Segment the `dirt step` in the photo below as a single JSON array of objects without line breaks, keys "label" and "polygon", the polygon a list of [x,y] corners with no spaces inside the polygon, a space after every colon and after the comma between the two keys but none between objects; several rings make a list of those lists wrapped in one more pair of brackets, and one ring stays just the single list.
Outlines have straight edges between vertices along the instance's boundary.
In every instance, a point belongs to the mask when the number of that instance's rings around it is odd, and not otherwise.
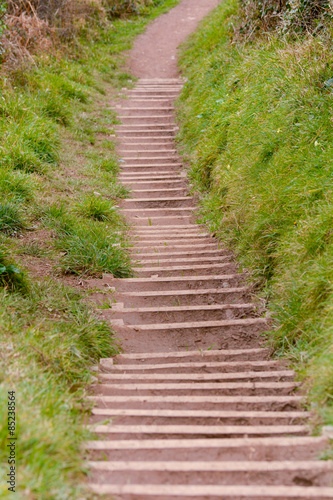
[{"label": "dirt step", "polygon": [[[181,207],[173,208],[175,207],[153,208],[144,208],[140,209],[140,216],[138,219],[147,217],[159,217],[157,218],[165,217],[178,216],[176,217],[183,216],[189,216],[193,214],[196,209],[193,205],[189,207]],[[132,217],[138,214],[138,208],[125,208],[121,210],[126,216]]]},{"label": "dirt step", "polygon": [[89,429],[98,434],[110,434],[119,439],[124,439],[124,437],[134,434],[143,439],[153,436],[163,436],[164,439],[171,439],[177,436],[190,436],[194,439],[205,436],[223,437],[254,436],[295,435],[303,435],[309,431],[306,425],[260,425],[256,426],[252,425],[248,426],[236,425],[232,426],[226,425],[129,425],[105,425],[99,425],[89,426]]},{"label": "dirt step", "polygon": [[[163,108],[168,108],[171,112],[174,110],[173,101],[171,98],[147,97],[148,98],[140,97],[133,99],[127,100],[126,105],[128,110],[131,109],[149,109],[151,110]],[[125,108],[121,107],[120,110]]]},{"label": "dirt step", "polygon": [[183,470],[181,466],[179,472],[171,470],[171,464],[165,471],[161,471],[153,467],[151,471],[148,469],[144,470],[130,465],[126,473],[124,468],[118,470],[116,465],[112,465],[108,468],[108,462],[100,461],[100,467],[92,467],[92,471],[90,480],[105,484],[153,484],[157,485],[161,484],[180,485],[188,484],[191,485],[249,485],[247,484],[256,485],[286,485],[304,484],[311,487],[328,486],[330,485],[331,470],[327,468],[315,468],[312,471],[306,467],[302,468],[302,463],[299,464],[299,469],[289,469],[287,465],[283,470],[282,465],[280,461],[281,468],[267,470],[262,466],[263,470],[250,468],[247,472],[243,470],[229,471],[227,466],[223,471],[204,469],[197,472],[194,464],[194,471]]},{"label": "dirt step", "polygon": [[129,395],[95,395],[87,397],[99,408],[106,409],[149,409],[160,410],[164,409],[171,410],[183,410],[185,404],[187,410],[200,410],[203,406],[206,410],[245,411],[295,411],[300,409],[301,396],[291,395],[251,395],[239,395],[235,396],[225,395],[221,396],[211,395],[193,395],[189,396],[183,395]]},{"label": "dirt step", "polygon": [[149,461],[153,459],[158,460],[166,460],[173,461],[176,456],[178,460],[189,461],[199,460],[203,461],[218,460],[225,464],[231,461],[240,461],[244,460],[257,461],[292,460],[314,460],[323,451],[328,442],[321,437],[274,437],[262,438],[258,438],[202,439],[155,440],[151,439],[143,440],[117,440],[89,441],[85,444],[85,448],[90,451],[91,458],[96,459],[102,454],[107,460],[126,460]]},{"label": "dirt step", "polygon": [[[241,361],[197,361],[165,363],[155,363],[149,364],[145,363],[137,364],[139,363],[128,364],[114,363],[112,358],[100,359],[100,365],[101,371],[100,376],[103,380],[108,378],[108,374],[104,373],[103,367],[109,367],[109,372],[112,373],[167,373],[210,373],[216,371],[223,373],[229,372],[248,371],[262,371],[273,370],[281,368],[281,362],[274,360],[259,360],[251,361],[242,359]],[[107,363],[111,360],[112,364]]]},{"label": "dirt step", "polygon": [[170,140],[161,140],[159,143],[156,139],[152,142],[139,141],[137,142],[130,141],[130,142],[123,141],[118,147],[119,152],[125,151],[132,154],[132,152],[135,153],[139,150],[148,152],[153,151],[159,151],[165,149],[171,149],[175,151],[174,146],[174,141]]},{"label": "dirt step", "polygon": [[152,227],[148,228],[135,228],[133,232],[136,236],[140,237],[141,240],[146,239],[150,240],[153,239],[160,239],[166,237],[177,237],[181,239],[188,236],[190,237],[197,236],[208,238],[211,236],[202,228],[188,228],[188,226],[173,227],[168,226],[170,227],[164,228],[163,227],[157,228]]},{"label": "dirt step", "polygon": [[181,172],[169,171],[171,172],[151,172],[153,171],[145,172],[134,173],[126,172],[122,171],[119,177],[120,180],[125,181],[129,183],[135,183],[139,185],[146,183],[159,183],[163,185],[165,182],[170,183],[176,183],[185,182]]},{"label": "dirt step", "polygon": [[132,159],[148,158],[153,157],[153,158],[158,157],[172,157],[177,155],[177,151],[172,148],[164,148],[162,147],[158,149],[154,148],[155,149],[144,149],[140,146],[133,150],[129,150],[126,148],[123,149],[123,154],[122,159],[125,161]]},{"label": "dirt step", "polygon": [[115,298],[128,306],[135,304],[137,306],[165,306],[190,305],[230,303],[232,301],[240,302],[242,297],[244,297],[248,291],[248,288],[240,286],[238,287],[231,286],[219,289],[211,287],[206,289],[199,287],[193,290],[189,289],[164,290],[162,291],[157,290],[151,291],[138,291],[134,292],[126,291],[116,293]]},{"label": "dirt step", "polygon": [[104,494],[121,495],[124,500],[130,499],[134,494],[136,499],[152,497],[156,500],[168,500],[172,498],[180,498],[184,497],[205,499],[214,497],[225,500],[245,498],[246,499],[253,498],[257,500],[269,500],[274,499],[285,500],[290,498],[299,500],[312,499],[328,500],[333,498],[333,488],[327,487],[278,486],[261,486],[257,485],[253,486],[199,485],[152,485],[148,484],[142,485],[133,484],[127,485],[103,485],[96,483],[90,483],[89,486],[96,494]]},{"label": "dirt step", "polygon": [[185,185],[181,177],[178,177],[174,180],[155,180],[157,181],[146,179],[147,180],[140,178],[139,180],[127,178],[123,178],[123,183],[127,183],[132,191],[131,194],[132,197],[136,197],[138,195],[143,191],[149,193],[151,189],[156,189],[156,195],[159,196],[159,192],[161,191],[165,192],[165,190],[169,189],[174,191],[177,190],[186,194],[188,193],[188,189]]},{"label": "dirt step", "polygon": [[175,363],[184,362],[188,363],[208,361],[228,362],[244,360],[248,361],[267,360],[269,359],[270,350],[263,348],[248,349],[244,348],[243,349],[223,350],[214,350],[212,349],[204,351],[200,350],[190,351],[156,352],[128,353],[119,354],[114,358],[105,358],[108,360],[112,360],[111,366],[113,370],[114,363],[126,363],[131,364],[133,363],[142,365],[146,363],[150,365],[154,363],[156,366],[161,363]]},{"label": "dirt step", "polygon": [[164,194],[164,198],[148,198],[132,199],[122,200],[121,204],[125,209],[129,208],[133,208],[141,210],[147,208],[157,208],[161,209],[166,208],[177,207],[182,209],[188,207],[192,207],[193,209],[194,203],[193,198],[189,196],[177,196],[173,197],[169,196],[167,198]]},{"label": "dirt step", "polygon": [[134,271],[137,276],[147,277],[148,276],[158,276],[162,277],[164,276],[168,277],[187,276],[213,275],[219,274],[221,272],[231,273],[236,271],[236,264],[228,262],[223,263],[216,263],[199,265],[185,266],[186,265],[180,266],[140,267],[142,266],[133,268]]},{"label": "dirt step", "polygon": [[[141,263],[144,265],[148,263],[156,264],[171,261],[175,263],[180,262],[194,262],[198,259],[200,263],[208,260],[212,261],[220,259],[223,260],[230,257],[230,255],[225,253],[222,249],[218,248],[207,250],[192,250],[183,251],[181,250],[177,251],[175,250],[167,252],[161,252],[157,250],[151,253],[144,253],[140,252],[135,256],[139,257]],[[134,254],[138,253],[134,251]]]},{"label": "dirt step", "polygon": [[114,279],[114,285],[118,292],[137,291],[143,290],[145,291],[169,291],[173,290],[179,292],[179,288],[192,290],[196,288],[205,289],[211,289],[217,286],[224,288],[240,282],[242,278],[242,274],[220,274],[215,276],[208,275],[181,277],[161,277],[139,278],[134,278]]},{"label": "dirt step", "polygon": [[241,382],[212,382],[162,383],[149,383],[145,382],[139,383],[128,383],[100,384],[95,386],[96,395],[105,396],[110,396],[126,394],[132,395],[154,395],[161,394],[164,396],[176,394],[180,396],[189,395],[215,395],[217,394],[225,396],[238,394],[239,395],[272,395],[277,392],[282,395],[290,395],[300,384],[285,381],[281,382],[271,381],[267,382],[261,381],[257,382],[253,376],[251,383],[245,380]]},{"label": "dirt step", "polygon": [[176,215],[154,216],[150,216],[146,215],[142,217],[138,215],[138,216],[134,217],[133,215],[127,218],[134,222],[137,227],[153,227],[151,226],[157,227],[162,225],[166,226],[170,224],[178,225],[177,224],[181,225],[192,222],[194,217],[192,213],[191,215]]},{"label": "dirt step", "polygon": [[233,380],[265,380],[267,379],[280,381],[294,379],[295,373],[291,370],[282,370],[278,367],[272,368],[269,370],[256,370],[246,371],[242,370],[236,371],[227,371],[213,370],[209,373],[195,373],[178,370],[172,373],[158,373],[154,372],[148,373],[134,373],[131,371],[128,373],[123,373],[118,370],[105,374],[101,373],[99,376],[99,382],[105,384],[116,381],[117,383],[121,382],[132,383],[150,383],[155,380],[158,383],[180,381],[210,382],[212,381],[217,382]]},{"label": "dirt step", "polygon": [[[141,135],[142,130],[138,136],[134,135],[128,137],[123,135],[121,143],[125,146],[132,145],[139,142],[142,145],[154,145],[159,142],[169,143],[173,140],[174,134],[160,134],[156,136],[152,135],[151,136]],[[120,135],[120,133],[116,135]]]},{"label": "dirt step", "polygon": [[158,254],[155,259],[148,259],[140,258],[140,266],[148,266],[158,270],[158,268],[173,263],[178,266],[185,265],[190,263],[193,265],[198,265],[206,263],[211,263],[224,262],[229,256],[221,255],[214,257],[210,255],[206,256],[197,256],[196,258],[188,257],[190,258],[182,257],[184,258],[167,259],[161,258]]},{"label": "dirt step", "polygon": [[121,120],[126,117],[130,117],[138,115],[142,116],[151,115],[156,115],[164,117],[165,115],[168,116],[172,115],[174,108],[173,106],[158,105],[152,106],[144,106],[136,105],[136,106],[132,104],[132,106],[124,107],[126,106],[121,106],[118,110],[118,114]]},{"label": "dirt step", "polygon": [[167,244],[163,241],[153,245],[147,243],[142,242],[139,249],[137,245],[135,248],[142,256],[147,255],[151,255],[153,251],[155,254],[158,250],[162,254],[167,254],[174,253],[175,249],[184,253],[192,251],[193,252],[204,251],[206,252],[211,251],[221,252],[222,250],[217,241],[211,240],[210,241],[198,243],[192,242],[190,246],[186,243],[182,242],[178,243],[171,242]]},{"label": "dirt step", "polygon": [[107,318],[123,318],[125,323],[136,324],[144,323],[144,324],[160,322],[167,322],[210,321],[213,315],[215,320],[224,320],[244,316],[255,309],[254,303],[242,303],[240,304],[226,304],[210,305],[192,306],[156,307],[136,308],[112,307],[112,310],[103,310],[103,316]]},{"label": "dirt step", "polygon": [[216,242],[210,235],[202,232],[197,231],[196,229],[192,230],[187,230],[181,229],[177,231],[177,229],[166,231],[159,230],[159,232],[155,232],[157,231],[153,229],[149,231],[136,231],[137,236],[140,238],[140,241],[146,243],[151,242],[159,244],[163,244],[165,240],[174,240],[181,241],[185,239],[190,239],[188,240],[196,239],[200,242],[205,243],[206,240]]},{"label": "dirt step", "polygon": [[126,129],[122,129],[118,130],[117,135],[120,138],[126,137],[130,137],[134,139],[145,138],[147,142],[150,142],[152,139],[157,138],[160,140],[163,138],[170,141],[170,137],[174,137],[175,133],[175,129],[167,128],[163,125],[160,126],[155,126],[153,130],[139,128],[135,128],[131,127]]},{"label": "dirt step", "polygon": [[158,189],[154,188],[140,189],[136,189],[132,188],[131,194],[132,198],[137,199],[143,198],[144,199],[151,196],[153,198],[162,198],[169,195],[173,197],[180,197],[184,196],[188,194],[188,189],[184,186],[180,185],[179,187],[168,187],[164,185]]},{"label": "dirt step", "polygon": [[[121,425],[170,425],[168,424],[178,425],[243,425],[247,426],[252,425],[294,425],[304,423],[308,417],[304,414],[303,416],[295,416],[296,412],[265,412],[261,412],[261,415],[246,415],[241,411],[237,412],[233,415],[223,414],[222,413],[218,416],[194,416],[186,415],[186,411],[176,410],[164,410],[164,412],[169,412],[171,415],[163,415],[163,410],[149,409],[145,410],[127,409],[127,414],[122,414],[126,409],[97,409],[105,412],[97,415],[94,411],[90,419],[90,424],[98,425],[105,424],[111,420],[112,424]],[[187,410],[188,415],[197,410]],[[150,410],[154,415],[148,415]],[[159,410],[161,414],[156,414]]]},{"label": "dirt step", "polygon": [[179,172],[181,165],[180,163],[172,162],[168,161],[168,163],[157,163],[156,161],[148,164],[146,161],[144,164],[128,164],[130,163],[124,164],[123,168],[122,173],[129,173],[132,175],[137,174],[141,174],[141,172],[147,172],[151,171],[153,176],[156,173],[163,174],[163,173],[168,175],[170,174],[176,174]]},{"label": "dirt step", "polygon": [[122,162],[125,167],[128,165],[148,165],[152,164],[154,165],[171,164],[176,163],[181,165],[180,159],[178,155],[171,155],[170,153],[166,155],[148,155],[146,152],[146,156],[135,157],[131,156],[123,156],[122,158],[123,162]]}]

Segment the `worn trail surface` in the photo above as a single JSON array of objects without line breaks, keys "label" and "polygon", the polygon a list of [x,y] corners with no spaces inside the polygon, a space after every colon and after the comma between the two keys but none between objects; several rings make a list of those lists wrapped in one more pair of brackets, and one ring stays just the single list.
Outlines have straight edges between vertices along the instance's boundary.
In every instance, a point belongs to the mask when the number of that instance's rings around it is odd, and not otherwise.
[{"label": "worn trail surface", "polygon": [[271,359],[267,350],[262,345],[260,334],[267,326],[252,300],[245,282],[229,252],[194,221],[196,202],[188,193],[186,178],[174,142],[175,127],[172,103],[183,85],[176,68],[176,47],[203,15],[216,5],[216,0],[183,0],[180,5],[151,25],[145,34],[138,38],[130,58],[131,69],[140,79],[136,87],[128,92],[119,109],[122,124],[118,126],[119,149],[124,161],[120,179],[132,188],[132,198],[122,202],[123,211],[133,224],[134,256],[138,261],[135,278],[118,280],[105,276],[102,283],[116,288],[117,304],[103,314],[114,324],[126,352],[113,359],[100,360],[98,381],[90,398],[95,404],[91,418],[100,439],[88,443],[91,488],[97,493],[117,499],[267,499],[333,499],[332,462],[317,460],[326,445],[326,438],[309,436],[308,414],[303,410],[293,372],[281,363]]}]

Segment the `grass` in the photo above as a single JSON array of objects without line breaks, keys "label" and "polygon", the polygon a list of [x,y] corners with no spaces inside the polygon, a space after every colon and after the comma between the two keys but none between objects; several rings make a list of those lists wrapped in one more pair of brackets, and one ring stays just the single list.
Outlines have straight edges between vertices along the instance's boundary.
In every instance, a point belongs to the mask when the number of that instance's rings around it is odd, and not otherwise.
[{"label": "grass", "polygon": [[21,498],[51,500],[94,498],[85,488],[85,469],[81,445],[89,436],[84,427],[87,406],[84,400],[86,388],[92,381],[91,365],[96,364],[100,358],[115,355],[120,348],[111,327],[99,319],[97,307],[93,307],[91,294],[84,292],[79,284],[81,276],[99,276],[106,271],[116,276],[130,276],[132,272],[126,235],[127,227],[117,211],[117,201],[128,195],[128,190],[117,181],[119,163],[115,153],[114,130],[117,119],[108,100],[123,86],[133,84],[133,80],[124,70],[123,51],[129,49],[136,35],[142,32],[147,22],[175,5],[178,0],[163,0],[154,2],[139,16],[84,27],[75,40],[55,53],[44,53],[34,56],[34,64],[19,65],[8,73],[0,72],[0,217],[0,439],[1,443],[0,496],[5,499],[11,495],[6,486],[7,460],[5,443],[7,436],[7,392],[15,389],[17,397],[18,458],[16,497]]},{"label": "grass", "polygon": [[130,256],[124,252],[124,246],[126,246],[126,240],[121,236],[121,232],[117,233],[111,231],[107,231],[107,228],[98,221],[93,224],[76,226],[71,231],[60,233],[57,245],[65,254],[61,260],[61,265],[64,272],[81,275],[102,275],[103,272],[111,273],[118,278],[132,276]]},{"label": "grass", "polygon": [[333,321],[332,160],[333,147],[331,70],[333,61],[328,33],[332,27],[316,37],[284,38],[265,34],[250,42],[233,39],[233,28],[239,21],[238,1],[228,0],[221,4],[183,48],[181,63],[188,80],[179,101],[180,147],[190,163],[190,175],[196,189],[201,192],[202,218],[222,240],[233,246],[243,266],[249,269],[261,295],[266,299],[273,313],[275,328],[269,335],[277,354],[288,356],[304,380],[309,392],[309,402],[317,408],[322,422],[333,424]]}]

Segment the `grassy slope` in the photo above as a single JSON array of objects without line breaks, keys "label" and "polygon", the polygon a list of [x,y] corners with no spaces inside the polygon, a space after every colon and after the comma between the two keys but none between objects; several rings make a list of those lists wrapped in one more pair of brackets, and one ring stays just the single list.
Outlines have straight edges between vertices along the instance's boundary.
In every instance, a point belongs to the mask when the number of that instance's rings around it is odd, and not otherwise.
[{"label": "grassy slope", "polygon": [[179,102],[180,144],[190,163],[190,174],[196,187],[202,194],[202,217],[223,240],[233,245],[243,265],[251,270],[253,278],[261,286],[261,294],[268,299],[276,321],[276,329],[269,335],[278,353],[289,356],[307,381],[310,401],[319,408],[324,421],[333,423],[333,316],[332,173],[333,138],[332,119],[333,104],[331,88],[324,83],[332,77],[332,47],[328,38],[306,38],[295,41],[267,37],[250,43],[231,42],[233,26],[238,20],[238,4],[236,0],[226,0],[204,23],[183,49],[181,64],[188,80]]},{"label": "grassy slope", "polygon": [[99,276],[103,270],[122,277],[131,273],[124,223],[116,212],[116,199],[127,195],[126,190],[116,180],[118,164],[110,138],[116,118],[109,108],[108,96],[129,82],[129,76],[124,72],[122,51],[128,49],[136,35],[141,32],[148,21],[176,4],[176,0],[162,0],[147,10],[145,16],[116,21],[109,27],[95,26],[63,54],[36,57],[35,65],[18,69],[7,78],[0,75],[0,127],[2,138],[0,149],[0,420],[0,498],[11,495],[6,486],[7,462],[7,391],[16,390],[18,441],[17,498],[42,499],[91,498],[82,487],[84,467],[80,447],[87,434],[82,427],[85,387],[92,381],[90,368],[99,358],[114,355],[119,348],[111,328],[99,319],[87,302],[88,295],[62,284],[62,273]]}]

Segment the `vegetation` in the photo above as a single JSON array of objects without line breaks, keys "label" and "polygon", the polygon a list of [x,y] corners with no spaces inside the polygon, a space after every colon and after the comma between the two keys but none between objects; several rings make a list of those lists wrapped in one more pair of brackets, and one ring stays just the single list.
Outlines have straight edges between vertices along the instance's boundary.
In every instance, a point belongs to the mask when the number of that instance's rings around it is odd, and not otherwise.
[{"label": "vegetation", "polygon": [[[315,30],[316,21],[312,15],[313,32],[308,28],[310,22],[297,34],[297,21],[285,36],[279,27],[268,32],[259,26],[256,35],[242,34],[246,12],[243,5],[251,3],[225,0],[184,47],[181,64],[188,79],[179,102],[180,145],[190,164],[190,174],[195,188],[201,192],[202,218],[220,238],[232,245],[268,303],[276,326],[269,336],[278,355],[288,355],[307,382],[310,402],[317,407],[323,422],[333,423],[333,271],[332,148],[333,143],[332,122],[332,25],[330,19],[317,16],[323,24],[321,30]],[[304,1],[297,4],[305,7],[311,2]],[[278,2],[285,7],[289,2]],[[252,4],[265,4],[258,0]],[[274,5],[273,0],[264,5]],[[325,2],[316,3],[325,7]]]},{"label": "vegetation", "polygon": [[[92,382],[91,366],[100,358],[114,355],[120,348],[111,327],[100,319],[92,303],[91,293],[82,287],[82,277],[100,277],[104,271],[117,276],[130,276],[132,272],[124,221],[117,210],[117,200],[128,195],[128,190],[117,181],[118,164],[113,136],[117,119],[108,101],[122,86],[132,84],[131,78],[123,69],[123,53],[149,20],[175,4],[177,0],[156,0],[143,4],[128,18],[122,13],[119,19],[112,19],[99,0],[8,0],[8,10],[1,2],[0,15],[0,136],[0,400],[0,459],[0,497],[11,495],[6,486],[7,463],[6,442],[7,434],[7,391],[16,390],[18,440],[17,497],[32,499],[90,498],[91,494],[84,491],[84,470],[81,445],[87,434],[83,426],[86,407],[84,401],[86,386]],[[112,300],[112,293],[105,290],[106,299]]]}]

